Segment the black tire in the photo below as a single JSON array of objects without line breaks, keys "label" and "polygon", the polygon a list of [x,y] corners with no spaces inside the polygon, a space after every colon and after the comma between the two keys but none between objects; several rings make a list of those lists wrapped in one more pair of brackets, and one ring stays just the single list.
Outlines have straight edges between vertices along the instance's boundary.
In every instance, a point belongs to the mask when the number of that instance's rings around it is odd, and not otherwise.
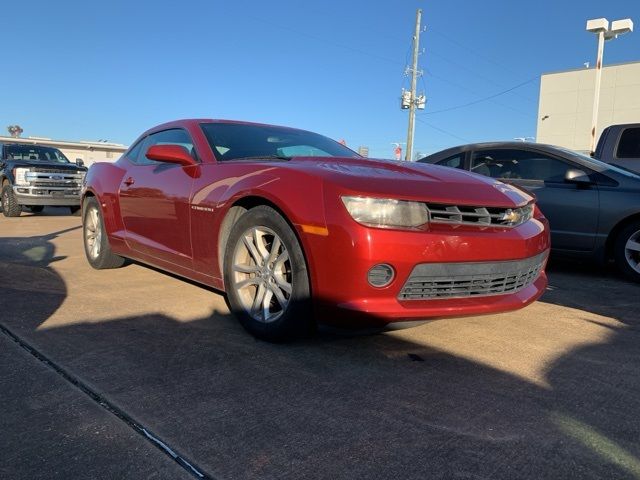
[{"label": "black tire", "polygon": [[[306,262],[299,242],[293,230],[278,212],[267,206],[259,206],[246,211],[232,227],[227,243],[224,259],[224,279],[228,305],[245,329],[258,338],[273,342],[278,342],[308,335],[313,331],[314,323],[312,316],[309,279]],[[252,251],[247,241],[255,247]]]},{"label": "black tire", "polygon": [[30,211],[33,213],[40,213],[44,210],[44,206],[40,205],[31,205],[33,206],[28,206],[29,211]]},{"label": "black tire", "polygon": [[[634,250],[640,243],[640,221],[636,221],[631,223],[621,230],[616,238],[614,245],[614,257],[616,266],[620,272],[624,274],[629,279],[633,281],[640,282],[640,250]],[[632,246],[635,248],[628,248]]]},{"label": "black tire", "polygon": [[88,261],[91,266],[96,269],[106,269],[119,268],[125,264],[126,259],[113,253],[109,245],[103,218],[101,210],[98,202],[94,197],[90,197],[85,200],[82,219],[83,233],[83,241],[85,253]]},{"label": "black tire", "polygon": [[5,183],[2,188],[1,197],[2,209],[4,217],[16,217],[20,216],[22,209],[18,203],[16,199],[11,186],[7,183]]},{"label": "black tire", "polygon": [[69,207],[71,215],[78,216],[82,215],[81,214],[81,207],[79,206],[71,206]]}]

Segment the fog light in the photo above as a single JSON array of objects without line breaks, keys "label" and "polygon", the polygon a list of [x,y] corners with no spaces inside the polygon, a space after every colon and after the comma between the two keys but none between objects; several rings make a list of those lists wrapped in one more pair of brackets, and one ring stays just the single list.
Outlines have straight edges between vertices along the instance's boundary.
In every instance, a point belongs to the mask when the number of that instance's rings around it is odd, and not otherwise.
[{"label": "fog light", "polygon": [[394,270],[390,265],[384,264],[379,264],[372,267],[369,271],[367,277],[370,284],[375,287],[384,287],[390,284],[394,278],[395,275]]}]

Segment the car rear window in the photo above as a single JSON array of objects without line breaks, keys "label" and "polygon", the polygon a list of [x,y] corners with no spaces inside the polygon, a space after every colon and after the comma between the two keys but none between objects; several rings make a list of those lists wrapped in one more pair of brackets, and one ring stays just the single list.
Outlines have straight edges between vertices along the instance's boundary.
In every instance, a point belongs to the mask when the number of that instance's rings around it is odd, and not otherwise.
[{"label": "car rear window", "polygon": [[616,158],[640,158],[640,128],[628,128],[622,133],[616,154]]}]

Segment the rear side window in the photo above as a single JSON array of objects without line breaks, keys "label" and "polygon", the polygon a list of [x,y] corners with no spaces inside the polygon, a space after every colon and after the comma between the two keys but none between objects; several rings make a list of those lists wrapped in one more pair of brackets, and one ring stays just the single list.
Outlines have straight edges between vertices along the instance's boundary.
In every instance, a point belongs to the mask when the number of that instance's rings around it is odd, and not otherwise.
[{"label": "rear side window", "polygon": [[560,160],[538,152],[505,149],[503,150],[487,150],[474,152],[471,164],[471,171],[483,175],[501,179],[514,179],[562,182],[566,171],[572,166]]},{"label": "rear side window", "polygon": [[640,158],[640,128],[627,128],[621,135],[616,154],[616,158]]},{"label": "rear side window", "polygon": [[437,165],[445,166],[460,169],[464,169],[464,154],[460,153],[455,155],[436,162]]}]

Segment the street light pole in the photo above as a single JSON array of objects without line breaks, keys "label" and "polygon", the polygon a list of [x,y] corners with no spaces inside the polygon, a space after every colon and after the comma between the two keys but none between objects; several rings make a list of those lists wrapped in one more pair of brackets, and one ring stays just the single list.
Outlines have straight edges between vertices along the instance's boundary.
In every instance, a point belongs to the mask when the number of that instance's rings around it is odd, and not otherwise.
[{"label": "street light pole", "polygon": [[597,129],[597,124],[599,109],[599,104],[601,85],[602,67],[605,36],[605,32],[601,30],[598,34],[598,47],[595,71],[595,88],[593,106],[592,126],[590,144],[590,151],[593,155],[594,151],[595,153]]},{"label": "street light pole", "polygon": [[599,109],[599,103],[600,95],[604,45],[605,41],[617,38],[618,35],[633,31],[633,23],[631,19],[625,19],[613,21],[609,27],[609,21],[605,18],[588,20],[586,26],[586,30],[598,35],[598,48],[595,72],[594,98],[590,146],[590,151],[592,155],[595,153],[597,133],[597,124]]}]

